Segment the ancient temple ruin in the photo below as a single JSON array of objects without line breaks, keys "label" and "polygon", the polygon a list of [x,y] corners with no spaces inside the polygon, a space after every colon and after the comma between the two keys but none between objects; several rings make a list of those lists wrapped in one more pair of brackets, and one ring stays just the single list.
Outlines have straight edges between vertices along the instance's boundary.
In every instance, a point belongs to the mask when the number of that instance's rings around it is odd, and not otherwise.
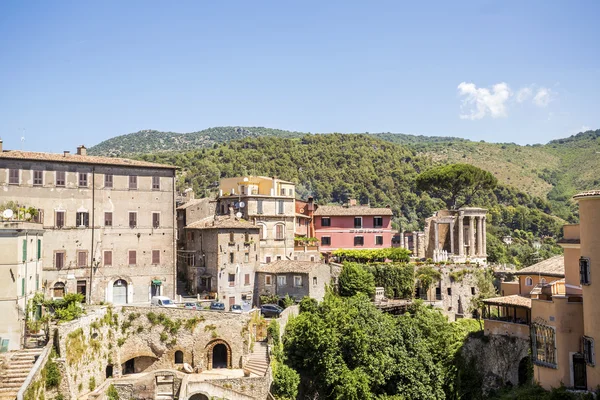
[{"label": "ancient temple ruin", "polygon": [[447,261],[458,262],[486,263],[487,259],[486,248],[486,209],[473,207],[464,207],[457,210],[441,210],[425,220],[425,258],[430,258],[435,262]]}]

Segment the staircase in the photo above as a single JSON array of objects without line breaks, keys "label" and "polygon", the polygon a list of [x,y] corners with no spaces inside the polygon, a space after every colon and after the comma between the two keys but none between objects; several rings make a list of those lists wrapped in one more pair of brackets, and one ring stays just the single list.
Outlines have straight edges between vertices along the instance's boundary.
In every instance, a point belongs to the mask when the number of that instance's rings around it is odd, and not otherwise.
[{"label": "staircase", "polygon": [[258,341],[254,343],[254,351],[250,356],[244,368],[245,369],[251,372],[251,376],[264,376],[269,366],[269,359],[267,346],[267,342],[258,342]]},{"label": "staircase", "polygon": [[29,349],[17,351],[8,359],[6,367],[3,371],[0,372],[0,400],[13,400],[16,398],[17,394],[27,377],[35,362],[37,356],[38,356],[42,353],[43,349]]}]

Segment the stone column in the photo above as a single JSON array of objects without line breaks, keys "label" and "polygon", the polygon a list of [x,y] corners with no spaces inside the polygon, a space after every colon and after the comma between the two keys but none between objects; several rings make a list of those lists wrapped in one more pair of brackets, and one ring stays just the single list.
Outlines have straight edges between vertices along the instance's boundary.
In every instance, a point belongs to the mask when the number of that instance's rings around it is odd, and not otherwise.
[{"label": "stone column", "polygon": [[480,216],[476,217],[477,227],[477,242],[476,255],[481,256],[483,253],[483,248],[482,244],[483,240],[482,231],[483,231],[482,224],[482,218],[483,217]]},{"label": "stone column", "polygon": [[474,225],[475,221],[473,216],[469,216],[469,229],[468,233],[469,251],[469,256],[473,257],[474,255],[475,257],[475,227]]},{"label": "stone column", "polygon": [[449,234],[450,236],[450,254],[453,255],[454,255],[455,252],[454,247],[454,222],[450,222]]},{"label": "stone column", "polygon": [[400,247],[402,248],[406,248],[405,243],[405,235],[404,231],[401,231],[400,238]]},{"label": "stone column", "polygon": [[463,217],[462,213],[459,212],[458,217],[457,215],[458,223],[458,253],[460,256],[464,255],[464,240],[463,236],[464,234]]},{"label": "stone column", "polygon": [[482,236],[483,238],[482,243],[483,247],[482,252],[482,256],[487,257],[487,244],[486,229],[487,231],[486,224],[486,218],[484,215],[482,218],[483,222],[482,223]]},{"label": "stone column", "polygon": [[434,250],[438,250],[439,248],[439,236],[438,223],[434,221]]}]

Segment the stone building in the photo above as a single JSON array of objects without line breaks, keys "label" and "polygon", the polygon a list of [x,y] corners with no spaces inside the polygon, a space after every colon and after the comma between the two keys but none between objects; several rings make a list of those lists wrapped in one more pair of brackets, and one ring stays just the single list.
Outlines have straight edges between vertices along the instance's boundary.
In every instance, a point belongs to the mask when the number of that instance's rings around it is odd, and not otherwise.
[{"label": "stone building", "polygon": [[0,153],[0,202],[15,201],[21,205],[37,209],[39,220],[46,232],[42,255],[44,278],[42,285],[49,297],[58,297],[62,294],[76,291],[85,294],[88,302],[110,302],[118,304],[149,301],[151,296],[159,294],[171,296],[175,295],[175,220],[174,207],[175,167],[141,161],[106,157],[88,156],[84,146],[79,146],[76,154],[56,154],[6,150]]},{"label": "stone building", "polygon": [[234,304],[243,304],[252,305],[254,282],[256,268],[260,265],[259,258],[259,228],[251,223],[237,218],[232,215],[210,217],[188,224],[185,228],[185,250],[179,250],[180,257],[186,257],[185,264],[186,281],[190,284],[189,288],[192,293],[219,299],[230,307]]},{"label": "stone building", "polygon": [[249,176],[245,177],[224,178],[220,182],[216,210],[218,215],[224,215],[228,214],[229,207],[233,207],[236,213],[241,213],[240,218],[253,222],[260,228],[260,254],[259,259],[262,264],[277,260],[293,259],[294,253],[294,239],[296,219],[295,194],[295,186],[292,182],[288,182],[275,177]]},{"label": "stone building", "polygon": [[0,315],[2,315],[2,322],[0,326],[0,352],[18,350],[24,345],[26,330],[27,308],[28,302],[37,292],[42,290],[42,281],[43,277],[42,264],[43,230],[41,224],[14,220],[0,222]]},{"label": "stone building", "polygon": [[425,221],[425,257],[430,258],[436,262],[441,261],[462,262],[469,261],[475,263],[486,263],[487,259],[486,248],[486,209],[470,207],[464,207],[457,210],[441,210]]},{"label": "stone building", "polygon": [[323,263],[283,260],[261,266],[257,269],[255,291],[258,297],[262,295],[274,295],[281,299],[288,295],[295,300],[299,301],[306,296],[313,298],[319,301],[323,300],[326,290],[326,286],[332,284],[332,280],[336,280],[339,273],[339,268]]},{"label": "stone building", "polygon": [[412,255],[410,256],[417,259],[425,259],[425,233],[421,231],[401,231],[393,234],[392,239],[392,247],[399,247],[404,248],[411,251]]}]

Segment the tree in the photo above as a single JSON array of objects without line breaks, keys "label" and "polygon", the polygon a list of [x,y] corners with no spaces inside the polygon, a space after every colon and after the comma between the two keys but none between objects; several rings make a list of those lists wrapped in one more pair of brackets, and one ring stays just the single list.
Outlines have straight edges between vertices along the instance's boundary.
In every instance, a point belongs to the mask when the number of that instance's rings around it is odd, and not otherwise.
[{"label": "tree", "polygon": [[374,295],[375,291],[374,276],[361,265],[356,263],[345,263],[339,278],[339,292],[341,296],[349,297],[361,293],[365,294],[370,297]]},{"label": "tree", "polygon": [[296,371],[288,366],[281,362],[276,362],[274,367],[273,380],[271,391],[274,396],[277,400],[295,400],[298,393],[298,387],[300,383],[300,377]]},{"label": "tree", "polygon": [[473,196],[480,192],[489,191],[493,190],[497,185],[497,179],[489,172],[468,164],[451,164],[430,169],[418,175],[416,179],[416,183],[418,188],[423,191],[428,192],[431,196],[439,198],[445,202],[448,209],[457,209],[465,205],[469,204]]}]

